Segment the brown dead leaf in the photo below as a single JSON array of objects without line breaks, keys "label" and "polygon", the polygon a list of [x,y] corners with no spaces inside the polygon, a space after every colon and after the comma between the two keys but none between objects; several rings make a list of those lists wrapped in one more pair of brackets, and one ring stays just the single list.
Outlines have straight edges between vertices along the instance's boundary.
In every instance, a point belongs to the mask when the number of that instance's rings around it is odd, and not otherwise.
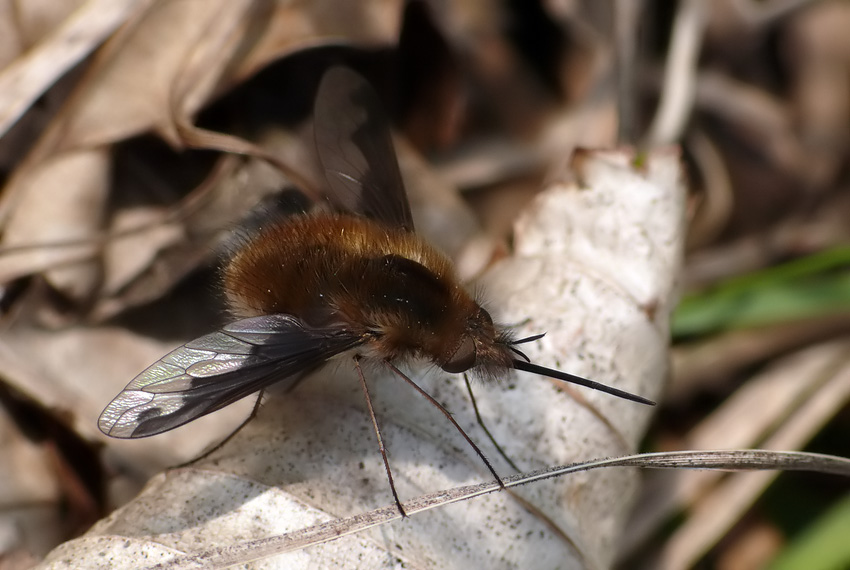
[{"label": "brown dead leaf", "polygon": [[[153,3],[143,14],[129,23],[99,52],[71,99],[9,182],[0,199],[0,210],[6,219],[5,247],[17,248],[47,244],[58,245],[81,239],[95,241],[108,223],[107,200],[111,192],[108,160],[102,160],[110,144],[152,129],[176,147],[181,145],[195,114],[218,90],[275,58],[308,45],[345,38],[358,42],[390,42],[398,27],[398,2],[354,4],[342,11],[318,2],[299,5],[256,3],[246,0],[234,1],[176,0]],[[0,260],[0,275],[7,280],[42,271],[50,285],[75,302],[85,303],[99,291],[101,276],[96,244],[90,243],[60,250],[31,248]],[[56,264],[73,264],[88,259],[84,265],[46,271]],[[84,166],[81,159],[89,154],[102,159]],[[82,166],[83,172],[69,172],[68,163]],[[116,283],[113,275],[107,275],[111,287]]]},{"label": "brown dead leaf", "polygon": [[104,252],[105,277],[102,293],[107,296],[115,294],[138,278],[154,261],[159,251],[180,243],[185,239],[182,225],[164,219],[163,210],[141,207],[117,213],[113,220],[112,234],[120,234],[120,237],[110,240]]},{"label": "brown dead leaf", "polygon": [[0,55],[0,134],[4,134],[20,115],[62,75],[90,54],[117,27],[148,2],[140,0],[90,0],[86,2],[37,2],[18,3],[13,8],[9,2],[0,7],[5,13],[0,14]]},{"label": "brown dead leaf", "polygon": [[[108,144],[153,128],[175,142],[172,125],[175,101],[182,103],[179,95],[192,100],[196,104],[202,90],[209,96],[210,84],[218,81],[222,65],[239,46],[232,40],[233,26],[244,25],[251,3],[247,0],[233,1],[176,0],[156,3],[140,19],[117,33],[97,56],[92,68],[79,86],[54,142],[50,146],[52,152],[83,146],[96,146]],[[208,57],[211,50],[217,50],[216,58]],[[190,84],[199,90],[194,92],[189,89]]]},{"label": "brown dead leaf", "polygon": [[793,81],[793,103],[801,140],[806,152],[806,167],[802,173],[810,184],[821,186],[833,180],[839,168],[844,167],[846,154],[850,144],[850,76],[847,71],[850,66],[850,36],[846,33],[850,24],[850,6],[841,2],[824,2],[794,21],[790,29],[786,52],[793,65],[796,76]]},{"label": "brown dead leaf", "polygon": [[18,181],[20,190],[14,214],[7,221],[3,237],[4,246],[8,248],[37,245],[43,247],[27,247],[0,257],[0,280],[7,282],[31,273],[44,272],[47,278],[54,286],[74,299],[88,299],[98,284],[100,277],[100,268],[95,256],[97,249],[91,239],[99,233],[105,213],[109,182],[109,157],[104,148],[71,152],[56,156]]},{"label": "brown dead leaf", "polygon": [[[163,341],[140,336],[125,329],[113,327],[67,329],[63,331],[46,331],[22,327],[0,333],[0,365],[6,382],[30,399],[66,418],[77,433],[89,439],[107,441],[97,428],[96,419],[105,405],[141,370],[179,344],[174,341]],[[252,402],[245,402],[211,421],[196,423],[197,427],[171,432],[172,436],[132,442],[109,440],[113,456],[120,469],[135,474],[137,486],[153,471],[191,459],[205,446],[222,438],[247,414]]]},{"label": "brown dead leaf", "polygon": [[[5,189],[0,207],[8,216],[4,243],[10,247],[48,243],[56,244],[95,236],[102,230],[110,188],[107,144],[140,131],[170,123],[172,88],[177,77],[186,72],[185,63],[188,55],[218,16],[232,22],[238,14],[216,10],[207,2],[185,0],[157,4],[138,22],[122,31],[99,56],[97,61],[77,89],[74,97],[57,118]],[[85,302],[93,296],[101,280],[97,260],[87,264],[48,272],[44,276],[51,285],[73,300]],[[51,252],[32,250],[25,255],[27,263],[41,267],[54,261]],[[6,259],[0,259],[11,279],[19,275],[21,267]],[[77,259],[91,257],[97,251],[91,244],[73,255]],[[201,86],[210,84],[189,73]],[[238,3],[225,3],[232,11]]]},{"label": "brown dead leaf", "polygon": [[55,542],[63,539],[61,516],[57,507],[60,499],[60,490],[56,475],[52,469],[49,455],[45,448],[24,435],[7,412],[5,406],[0,406],[0,454],[4,458],[0,465],[0,532],[0,558],[5,558],[13,546],[39,556],[46,554]]},{"label": "brown dead leaf", "polygon": [[399,34],[403,4],[402,0],[371,0],[364,2],[339,2],[335,0],[300,0],[292,2],[273,2],[274,7],[267,10],[262,19],[263,33],[258,35],[256,45],[233,71],[232,80],[238,82],[252,75],[272,62],[297,50],[324,45],[354,45],[366,47],[386,46],[396,41]]}]

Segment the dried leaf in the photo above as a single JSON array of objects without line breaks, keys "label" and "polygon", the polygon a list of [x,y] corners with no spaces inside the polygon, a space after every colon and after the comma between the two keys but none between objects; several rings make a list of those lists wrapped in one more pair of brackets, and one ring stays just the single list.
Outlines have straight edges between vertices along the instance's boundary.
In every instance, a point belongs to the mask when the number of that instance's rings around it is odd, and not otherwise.
[{"label": "dried leaf", "polygon": [[[629,153],[587,153],[579,168],[584,185],[557,185],[544,192],[520,224],[517,256],[504,261],[488,275],[489,294],[502,318],[518,324],[517,333],[549,331],[543,342],[528,348],[534,359],[650,396],[658,392],[666,370],[667,318],[682,248],[682,194],[676,153],[664,152],[647,157],[645,171],[635,171]],[[294,393],[270,398],[257,419],[205,462],[155,479],[145,494],[76,543],[73,551],[59,549],[56,556],[113,556],[112,535],[132,538],[124,565],[162,559],[175,549],[186,551],[296,529],[316,522],[355,514],[388,502],[391,497],[353,372],[344,359],[301,383]],[[613,558],[617,533],[637,485],[635,472],[607,470],[532,485],[517,492],[540,510],[533,514],[505,493],[393,525],[317,548],[301,551],[277,562],[287,566],[312,564],[343,568],[362,556],[381,567],[400,563],[419,568],[608,566]],[[518,375],[508,383],[479,388],[479,404],[491,431],[523,469],[605,455],[619,455],[635,447],[652,410],[594,392]],[[376,403],[398,491],[403,498],[488,478],[484,469],[438,412],[384,371],[368,370],[368,381]],[[451,409],[462,426],[484,445],[462,386],[443,374],[413,375],[422,386]],[[507,466],[485,445],[500,472],[507,473]],[[590,246],[597,238],[602,245],[594,251]],[[145,539],[156,534],[156,544]]]}]

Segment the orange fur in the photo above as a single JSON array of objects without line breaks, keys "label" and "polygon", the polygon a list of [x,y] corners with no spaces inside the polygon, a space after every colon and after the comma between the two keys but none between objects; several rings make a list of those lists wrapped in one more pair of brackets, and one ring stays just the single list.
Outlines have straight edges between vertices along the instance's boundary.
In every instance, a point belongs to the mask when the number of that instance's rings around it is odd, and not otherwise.
[{"label": "orange fur", "polygon": [[293,217],[261,229],[256,237],[235,254],[225,269],[224,286],[233,311],[242,318],[266,314],[284,313],[295,316],[314,326],[340,326],[371,338],[371,350],[382,358],[395,359],[408,355],[425,356],[440,364],[449,361],[472,328],[480,330],[489,355],[503,365],[511,358],[503,346],[490,348],[496,334],[488,315],[484,324],[480,316],[482,309],[460,284],[449,259],[413,233],[380,224],[366,218],[342,214],[321,213]]}]

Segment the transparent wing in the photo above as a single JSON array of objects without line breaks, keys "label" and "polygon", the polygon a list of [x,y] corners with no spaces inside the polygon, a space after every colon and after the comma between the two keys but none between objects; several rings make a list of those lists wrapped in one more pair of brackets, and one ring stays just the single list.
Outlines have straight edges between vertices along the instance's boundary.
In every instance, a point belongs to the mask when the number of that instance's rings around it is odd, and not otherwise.
[{"label": "transparent wing", "polygon": [[267,315],[242,320],[185,344],[165,356],[138,375],[103,411],[98,421],[99,428],[107,435],[119,438],[135,438],[146,437],[170,430],[232,403],[271,384],[288,379],[296,379],[298,373],[312,369],[338,354],[363,343],[362,337],[342,328],[309,329],[300,320],[288,315]]},{"label": "transparent wing", "polygon": [[377,95],[365,79],[350,69],[343,67],[333,67],[325,73],[318,89],[314,110],[314,124],[317,152],[328,182],[331,201],[343,209],[363,215],[391,226],[413,231],[414,227],[409,205],[392,143],[390,126]]}]

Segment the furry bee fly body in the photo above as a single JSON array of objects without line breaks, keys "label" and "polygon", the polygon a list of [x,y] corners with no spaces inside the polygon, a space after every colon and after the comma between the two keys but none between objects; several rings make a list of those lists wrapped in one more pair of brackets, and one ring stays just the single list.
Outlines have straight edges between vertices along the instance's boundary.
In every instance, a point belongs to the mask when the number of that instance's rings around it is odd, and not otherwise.
[{"label": "furry bee fly body", "polygon": [[448,372],[462,372],[474,367],[489,370],[510,368],[512,359],[508,334],[497,332],[489,316],[459,283],[450,260],[414,233],[380,224],[367,218],[341,214],[318,213],[305,215],[269,226],[232,257],[224,272],[224,287],[233,312],[243,318],[280,313],[292,315],[313,326],[337,325],[363,340],[361,351],[371,357],[395,361],[409,356],[429,359]]},{"label": "furry bee fly body", "polygon": [[173,429],[276,383],[293,383],[305,373],[342,354],[352,353],[396,503],[403,514],[360,363],[361,358],[375,359],[401,377],[440,410],[470,444],[497,480],[501,481],[481,451],[441,405],[394,366],[393,362],[416,357],[427,359],[451,374],[469,371],[488,378],[517,369],[577,384],[647,405],[654,402],[624,391],[530,362],[515,346],[538,339],[542,334],[518,340],[494,323],[488,312],[463,288],[449,259],[414,233],[414,225],[391,140],[390,128],[374,92],[363,78],[345,67],[333,67],[324,75],[315,100],[314,123],[317,153],[328,184],[328,197],[335,210],[301,213],[261,223],[231,256],[224,268],[222,285],[237,321],[174,350],[139,374],[103,411],[97,424],[106,435],[122,438],[146,437]]}]

